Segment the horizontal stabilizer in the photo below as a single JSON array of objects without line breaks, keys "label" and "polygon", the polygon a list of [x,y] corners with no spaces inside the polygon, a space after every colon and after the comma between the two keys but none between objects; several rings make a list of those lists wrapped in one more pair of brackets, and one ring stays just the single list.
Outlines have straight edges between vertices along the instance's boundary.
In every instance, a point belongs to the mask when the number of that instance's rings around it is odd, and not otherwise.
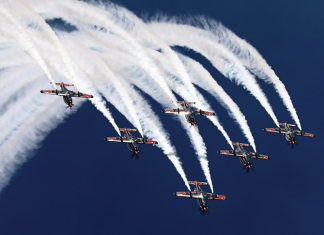
[{"label": "horizontal stabilizer", "polygon": [[195,185],[197,183],[199,185],[208,185],[207,182],[203,182],[193,181],[188,181],[189,184],[191,184]]},{"label": "horizontal stabilizer", "polygon": [[[232,142],[233,145],[238,146],[249,146],[249,144],[247,144],[236,142]],[[229,144],[228,141],[227,143]]]},{"label": "horizontal stabilizer", "polygon": [[[68,86],[74,86],[74,84],[69,84],[63,83],[63,84],[63,85]],[[57,85],[61,85],[62,83],[55,83]],[[53,83],[51,82],[50,82],[51,84]]]},{"label": "horizontal stabilizer", "polygon": [[195,104],[195,102],[191,102],[181,101],[176,101],[176,103],[184,104],[182,103],[191,104]]},{"label": "horizontal stabilizer", "polygon": [[284,123],[278,123],[282,126],[284,126],[284,124],[286,124],[288,126],[297,126],[294,124],[290,124]]},{"label": "horizontal stabilizer", "polygon": [[120,131],[127,131],[125,130],[132,131],[138,131],[136,129],[124,128],[119,128]]}]

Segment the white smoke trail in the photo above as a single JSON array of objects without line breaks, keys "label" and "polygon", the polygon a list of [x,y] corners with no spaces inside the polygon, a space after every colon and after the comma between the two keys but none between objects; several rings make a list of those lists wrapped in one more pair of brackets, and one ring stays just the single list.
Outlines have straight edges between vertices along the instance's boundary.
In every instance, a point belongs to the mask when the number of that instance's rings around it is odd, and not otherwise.
[{"label": "white smoke trail", "polygon": [[[141,122],[145,123],[144,130],[145,135],[149,137],[158,141],[158,145],[155,145],[162,149],[174,166],[180,175],[189,191],[190,187],[182,166],[180,159],[177,155],[175,147],[170,142],[168,133],[164,129],[159,118],[155,115],[150,106],[131,85],[120,77],[120,79],[130,96],[135,102],[137,104],[136,108],[138,111]],[[110,101],[113,103],[115,102],[112,100]],[[123,110],[118,110],[121,112]],[[115,104],[118,108],[117,104]]]},{"label": "white smoke trail", "polygon": [[[51,28],[40,15],[27,5],[19,0],[15,1],[19,2],[24,9],[26,11],[19,12],[20,15],[26,14],[28,15],[32,15],[36,20],[38,24],[40,24],[43,29],[47,35],[48,35],[55,46],[63,61],[67,68],[69,75],[79,92],[79,88],[75,75],[72,65],[71,60],[65,48],[60,41],[53,30]],[[16,10],[18,10],[17,7]]]},{"label": "white smoke trail", "polygon": [[[162,55],[160,53],[153,50],[148,50],[150,55],[155,59],[156,63],[160,65],[159,67],[163,68],[166,72],[166,76],[168,85],[182,97],[187,101],[190,100],[191,94],[190,96],[190,92],[187,91],[187,89],[186,85],[181,82],[178,78],[171,74],[170,73],[170,68],[172,68],[169,63],[167,59]],[[207,116],[207,117],[219,130],[223,135],[227,141],[227,142],[231,143],[231,141],[228,135],[220,123],[217,116],[213,116]],[[200,108],[206,111],[215,112],[210,106],[203,96],[194,88],[195,92],[197,95],[200,106]],[[187,70],[188,74],[191,75],[189,70]],[[181,58],[181,54],[179,54],[180,59]],[[233,148],[232,144],[230,144],[232,148]]]},{"label": "white smoke trail", "polygon": [[[37,148],[39,144],[52,129],[56,128],[57,125],[62,122],[67,115],[72,112],[66,112],[64,106],[60,103],[63,101],[56,99],[50,99],[50,96],[40,98],[41,94],[38,92],[34,92],[35,87],[29,86],[24,86],[25,93],[32,94],[27,97],[33,96],[32,102],[19,107],[16,111],[19,115],[26,116],[26,119],[22,122],[13,127],[12,131],[4,143],[0,146],[1,157],[0,155],[0,191],[7,185],[16,169],[28,159],[29,152]],[[37,82],[38,86],[38,89],[45,85],[42,78]],[[28,111],[29,115],[26,115],[26,111]],[[2,116],[3,119],[6,116]]]},{"label": "white smoke trail", "polygon": [[216,98],[219,102],[228,112],[230,117],[234,119],[237,123],[241,129],[244,135],[248,140],[250,144],[256,152],[256,148],[253,136],[249,127],[247,121],[245,117],[238,106],[216,81],[204,67],[199,63],[179,53],[179,57],[183,62],[187,69],[190,76],[192,82],[198,86],[199,86],[208,92]]},{"label": "white smoke trail", "polygon": [[[189,76],[182,63],[175,52],[159,37],[140,19],[134,14],[125,8],[116,5],[110,4],[99,5],[96,6],[103,8],[109,12],[112,12],[112,15],[117,15],[117,16],[121,15],[122,19],[127,23],[122,27],[126,30],[132,27],[132,30],[137,30],[135,29],[140,28],[146,32],[145,36],[151,43],[156,45],[156,47],[161,49],[166,55],[170,61],[171,66],[175,68],[177,73],[179,77],[185,85],[193,98],[193,102],[199,103],[194,87],[190,81]],[[130,20],[131,22],[127,21]],[[119,20],[121,19],[116,19]]]},{"label": "white smoke trail", "polygon": [[[105,75],[100,77],[104,80],[108,78],[111,84],[118,94],[117,94],[120,100],[119,105],[125,105],[125,109],[128,110],[128,115],[126,116],[133,124],[137,128],[140,133],[142,137],[144,137],[142,127],[134,107],[134,104],[132,100],[128,95],[128,94],[114,74],[110,69],[107,64],[104,63],[99,57],[98,52],[86,50],[84,45],[79,42],[79,40],[83,41],[84,37],[81,33],[77,35],[78,40],[75,39],[75,37],[72,38],[70,34],[65,34],[64,39],[65,44],[68,45],[70,50],[78,51],[90,54],[88,59],[91,59],[93,64],[94,62],[101,70],[101,74]],[[109,95],[103,86],[99,86],[98,84],[95,84],[100,92],[106,96]],[[89,68],[87,73],[94,77],[94,71],[90,72]],[[82,53],[74,55],[80,57],[81,57]]]},{"label": "white smoke trail", "polygon": [[204,39],[204,30],[199,29],[188,25],[179,25],[171,23],[157,22],[149,24],[150,28],[155,31],[158,35],[170,45],[178,45],[190,48],[204,56],[226,77],[235,81],[239,85],[241,85],[255,97],[265,109],[276,124],[279,126],[277,119],[265,95],[257,83],[255,79],[244,67],[234,54],[225,47],[219,44],[207,42]]},{"label": "white smoke trail", "polygon": [[[184,118],[180,117],[179,116],[179,120],[183,127],[187,132],[188,135],[197,155],[202,168],[208,182],[210,186],[213,192],[213,186],[208,165],[206,147],[202,138],[198,131],[198,128],[188,128],[188,124]],[[140,72],[133,68],[128,71],[123,77],[131,80],[136,82],[138,87],[143,90],[147,93],[154,99],[158,102],[162,104],[165,108],[169,107],[169,106],[165,99],[159,90],[161,90],[157,86],[148,81],[148,79],[143,76]]]},{"label": "white smoke trail", "polygon": [[46,65],[37,49],[34,44],[28,33],[20,24],[15,18],[9,10],[1,3],[0,6],[0,11],[1,15],[5,17],[10,23],[9,23],[5,21],[1,20],[0,24],[1,26],[0,28],[5,35],[9,35],[14,38],[17,39],[22,49],[28,53],[32,58],[34,58],[39,65],[43,70],[55,88],[56,89],[54,81]]},{"label": "white smoke trail", "polygon": [[39,1],[32,0],[28,0],[28,3],[38,12],[44,12],[44,10],[49,17],[54,15],[63,19],[69,22],[80,24],[80,22],[85,22],[94,26],[96,26],[97,30],[102,30],[101,27],[103,27],[109,30],[118,35],[128,42],[133,48],[131,52],[138,60],[142,63],[143,67],[147,72],[159,85],[168,96],[175,105],[175,97],[165,83],[162,76],[159,73],[159,71],[151,60],[146,54],[139,43],[129,34],[124,30],[115,24],[111,19],[107,17],[107,12],[91,5],[80,1],[72,0],[67,1],[63,0],[47,1],[43,4],[39,4]]},{"label": "white smoke trail", "polygon": [[[47,62],[48,65],[55,71],[61,74],[65,77],[70,78],[69,74],[65,70],[61,69],[64,68],[64,60],[62,64],[61,56],[57,57],[55,47],[52,47],[50,42],[44,37],[43,33],[29,28],[31,36],[33,34],[33,39],[37,42],[43,57]],[[93,84],[85,78],[84,78],[82,74],[78,74],[79,81],[82,82],[79,84],[82,91],[91,94],[95,98],[89,99],[94,106],[104,115],[113,126],[117,133],[121,135],[119,128],[116,123],[109,110],[106,106],[106,102],[103,99],[100,94],[97,90],[93,88]],[[73,72],[77,74],[77,70]],[[73,63],[72,66],[73,68]]]},{"label": "white smoke trail", "polygon": [[202,23],[203,28],[208,31],[213,33],[213,35],[210,35],[208,40],[217,41],[225,46],[234,53],[243,64],[245,66],[258,77],[264,80],[268,83],[273,84],[275,89],[283,101],[284,105],[286,106],[292,117],[300,129],[302,129],[299,119],[290,97],[284,85],[271,67],[267,63],[260,53],[250,44],[244,40],[240,38],[234,33],[221,24],[211,19],[202,18],[198,18],[199,22]]}]

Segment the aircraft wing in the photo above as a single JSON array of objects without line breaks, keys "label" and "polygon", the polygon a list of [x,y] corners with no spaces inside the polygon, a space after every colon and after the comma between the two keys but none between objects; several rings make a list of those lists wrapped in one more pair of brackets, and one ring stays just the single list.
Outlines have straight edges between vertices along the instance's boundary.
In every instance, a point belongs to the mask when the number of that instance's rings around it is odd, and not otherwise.
[{"label": "aircraft wing", "polygon": [[238,154],[233,150],[219,150],[221,151],[217,151],[217,153],[225,155],[239,156],[243,156]]},{"label": "aircraft wing", "polygon": [[177,196],[191,198],[201,198],[201,195],[197,195],[197,194],[196,192],[192,192],[188,191],[189,192],[175,192],[174,195]]},{"label": "aircraft wing", "polygon": [[188,112],[183,109],[166,109],[161,111],[164,113],[173,114],[181,114],[185,112],[187,113]]},{"label": "aircraft wing", "polygon": [[260,159],[270,160],[270,157],[266,156],[267,155],[258,154],[258,157],[256,157],[256,153],[252,152],[249,153],[253,155],[249,158]]},{"label": "aircraft wing", "polygon": [[86,98],[93,98],[93,96],[91,95],[79,92],[74,92],[74,90],[72,95],[71,93],[71,97],[75,97]]},{"label": "aircraft wing", "polygon": [[139,144],[158,144],[158,142],[153,140],[146,139],[145,138],[143,143],[143,138],[139,138],[138,136],[136,143]]},{"label": "aircraft wing", "polygon": [[294,135],[302,136],[313,137],[317,137],[313,134],[304,132],[303,131],[295,130],[294,133]]},{"label": "aircraft wing", "polygon": [[266,129],[262,129],[267,132],[280,133],[286,133],[285,129],[279,128],[264,128]]},{"label": "aircraft wing", "polygon": [[126,137],[108,137],[103,139],[107,141],[118,142],[129,143],[133,142],[131,140],[127,140]]},{"label": "aircraft wing", "polygon": [[42,93],[52,95],[58,95],[62,93],[62,91],[60,90],[41,90],[40,93]]},{"label": "aircraft wing", "polygon": [[210,116],[215,116],[215,113],[201,110],[195,109],[193,110],[195,111],[194,115]]},{"label": "aircraft wing", "polygon": [[209,193],[207,193],[207,195],[206,199],[213,200],[228,200],[226,196],[222,195],[215,194]]}]

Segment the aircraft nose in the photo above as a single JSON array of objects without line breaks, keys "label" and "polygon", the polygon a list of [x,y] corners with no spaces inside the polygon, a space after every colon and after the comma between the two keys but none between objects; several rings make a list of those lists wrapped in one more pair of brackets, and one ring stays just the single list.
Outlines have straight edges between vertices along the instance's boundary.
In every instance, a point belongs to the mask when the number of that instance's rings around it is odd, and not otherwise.
[{"label": "aircraft nose", "polygon": [[207,210],[206,206],[205,208],[204,206],[203,211],[206,212]]},{"label": "aircraft nose", "polygon": [[248,165],[247,168],[250,169],[251,167],[251,165]]},{"label": "aircraft nose", "polygon": [[190,123],[194,126],[196,124],[193,122]]},{"label": "aircraft nose", "polygon": [[69,103],[69,106],[72,107],[72,103]]}]

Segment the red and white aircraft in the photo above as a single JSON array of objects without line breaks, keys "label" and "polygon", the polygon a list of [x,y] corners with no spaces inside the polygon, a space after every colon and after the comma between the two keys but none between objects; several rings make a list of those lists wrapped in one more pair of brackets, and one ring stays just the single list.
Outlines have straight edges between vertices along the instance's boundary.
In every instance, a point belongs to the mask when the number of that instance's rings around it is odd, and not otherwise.
[{"label": "red and white aircraft", "polygon": [[72,84],[66,84],[62,82],[63,83],[54,83],[57,85],[61,86],[61,90],[41,90],[40,93],[44,93],[45,94],[62,96],[65,103],[70,107],[74,106],[73,105],[72,101],[72,97],[87,98],[93,98],[93,96],[84,93],[72,91],[67,89],[66,86],[75,86]]},{"label": "red and white aircraft", "polygon": [[104,138],[104,140],[109,141],[123,143],[127,143],[127,145],[128,149],[134,153],[136,155],[138,155],[139,152],[137,144],[158,144],[158,142],[153,140],[151,140],[144,138],[135,137],[131,135],[130,131],[137,131],[136,129],[122,128],[119,130],[124,132],[124,137],[118,136],[120,137],[110,137]]},{"label": "red and white aircraft", "polygon": [[225,196],[212,193],[207,193],[201,190],[200,185],[207,185],[207,183],[205,182],[192,181],[188,181],[189,184],[191,184],[195,185],[195,187],[194,191],[182,192],[174,192],[173,194],[176,196],[182,197],[193,198],[197,199],[197,201],[201,209],[205,212],[206,212],[208,208],[207,205],[207,201],[205,200],[227,200],[229,199]]},{"label": "red and white aircraft", "polygon": [[275,133],[280,133],[284,135],[286,139],[292,146],[296,143],[295,136],[295,135],[300,136],[313,137],[317,137],[313,134],[304,132],[305,131],[291,129],[290,126],[296,126],[295,124],[279,123],[284,128],[267,128],[263,129],[263,131]]},{"label": "red and white aircraft", "polygon": [[160,110],[164,113],[171,114],[181,114],[185,115],[187,122],[194,126],[196,122],[195,121],[195,115],[208,116],[215,116],[215,113],[196,109],[193,109],[189,107],[189,104],[195,104],[195,102],[177,101],[176,102],[181,104],[183,105],[183,109],[170,109]]},{"label": "red and white aircraft", "polygon": [[247,170],[251,169],[252,166],[250,160],[251,158],[258,159],[263,159],[268,160],[270,159],[268,156],[252,152],[249,152],[244,149],[243,146],[248,146],[250,145],[241,143],[237,142],[233,142],[231,143],[237,147],[237,149],[235,150],[223,150],[217,151],[217,153],[225,155],[230,155],[239,157],[239,158],[241,162],[247,169]]}]

